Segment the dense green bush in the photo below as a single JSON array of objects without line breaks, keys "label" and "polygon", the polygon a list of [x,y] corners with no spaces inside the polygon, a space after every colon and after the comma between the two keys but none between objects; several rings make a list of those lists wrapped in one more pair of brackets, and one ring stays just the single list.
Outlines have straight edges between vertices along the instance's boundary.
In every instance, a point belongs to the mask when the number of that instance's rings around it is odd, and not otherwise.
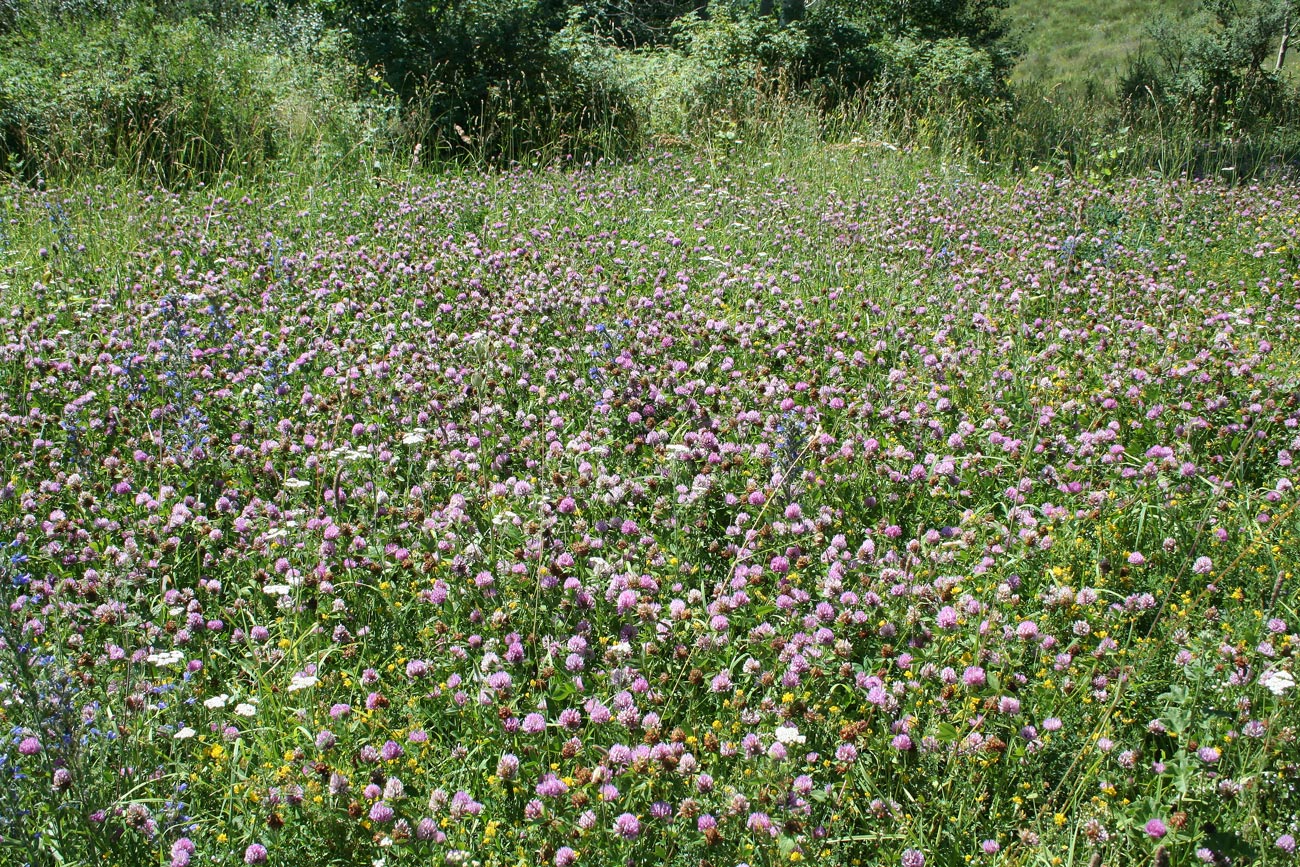
[{"label": "dense green bush", "polygon": [[1154,53],[1136,56],[1120,82],[1120,94],[1131,114],[1139,119],[1160,111],[1171,111],[1209,126],[1226,123],[1249,127],[1293,109],[1296,93],[1286,86],[1275,58],[1282,32],[1290,26],[1291,3],[1278,0],[1205,0],[1201,14],[1181,23],[1159,18],[1150,28],[1151,40],[1156,47]]},{"label": "dense green bush", "polygon": [[26,177],[90,166],[112,166],[155,175],[166,180],[215,173],[225,169],[256,171],[285,154],[308,150],[340,157],[353,149],[381,146],[396,123],[396,104],[350,62],[346,35],[330,31],[308,15],[255,19],[254,25],[221,33],[207,16],[187,16],[174,20],[145,5],[119,10],[107,8],[54,15],[21,8],[0,49],[0,157],[9,170]]},{"label": "dense green bush", "polygon": [[472,0],[431,4],[409,0],[366,0],[337,6],[327,12],[331,22],[353,34],[360,64],[382,71],[385,80],[406,102],[407,131],[416,142],[438,150],[468,152],[481,158],[510,160],[541,150],[596,153],[620,148],[635,138],[635,115],[618,81],[601,74],[601,47],[581,31],[560,36],[571,16],[565,0]]},{"label": "dense green bush", "polygon": [[172,181],[293,164],[337,166],[449,158],[491,162],[625,155],[652,141],[730,147],[737,142],[875,142],[899,148],[926,148],[946,159],[1008,161],[1020,167],[1047,163],[1074,171],[1251,172],[1289,164],[1300,152],[1300,98],[1275,67],[1279,34],[1300,26],[1296,0],[1205,0],[1201,17],[1152,25],[1154,53],[1135,59],[1120,91],[1094,88],[1074,96],[1008,84],[1015,53],[1001,13],[1006,0],[363,0],[176,0],[0,0],[0,169],[31,180],[104,166]]},{"label": "dense green bush", "polygon": [[826,0],[809,8],[805,18],[783,25],[776,16],[756,16],[744,8],[715,4],[708,19],[689,17],[677,23],[677,45],[633,52],[619,52],[616,61],[623,71],[621,77],[639,96],[648,129],[656,135],[690,140],[736,132],[772,121],[817,115],[807,127],[814,138],[829,129],[852,129],[929,142],[936,130],[924,117],[939,122],[941,138],[962,141],[964,149],[984,136],[987,126],[1006,117],[1009,95],[999,61],[990,50],[977,46],[965,37],[948,36],[932,40],[915,35],[890,35],[865,16],[855,15],[849,4]]}]

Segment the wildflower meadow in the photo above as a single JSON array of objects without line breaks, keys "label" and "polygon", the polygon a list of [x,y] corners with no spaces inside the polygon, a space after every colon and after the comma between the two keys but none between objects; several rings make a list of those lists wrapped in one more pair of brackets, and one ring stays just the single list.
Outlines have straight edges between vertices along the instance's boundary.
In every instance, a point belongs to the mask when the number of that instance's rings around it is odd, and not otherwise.
[{"label": "wildflower meadow", "polygon": [[589,165],[194,184],[181,193],[107,181],[0,193],[0,723],[0,865],[664,865],[1298,865],[1300,545],[1294,461],[1300,449],[1300,187],[1149,178],[1098,183],[1041,172],[983,177],[958,168],[896,169],[864,144],[794,164],[666,153]]}]

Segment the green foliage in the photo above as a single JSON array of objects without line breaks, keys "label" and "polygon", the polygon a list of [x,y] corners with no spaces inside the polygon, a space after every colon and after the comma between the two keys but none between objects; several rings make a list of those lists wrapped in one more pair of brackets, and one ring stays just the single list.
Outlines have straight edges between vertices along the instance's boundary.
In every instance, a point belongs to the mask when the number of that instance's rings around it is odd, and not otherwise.
[{"label": "green foliage", "polygon": [[1162,16],[1149,29],[1155,52],[1137,56],[1120,82],[1121,98],[1139,115],[1154,110],[1166,109],[1192,115],[1206,125],[1225,123],[1248,126],[1286,111],[1296,95],[1288,91],[1273,61],[1281,35],[1299,10],[1293,0],[1253,0],[1239,3],[1222,0],[1204,0],[1201,14],[1178,24]]},{"label": "green foliage", "polygon": [[430,4],[418,2],[376,0],[337,6],[329,11],[330,19],[355,37],[361,63],[382,70],[388,84],[406,101],[408,133],[421,144],[441,150],[467,151],[484,159],[515,159],[538,150],[555,149],[586,153],[615,149],[634,117],[617,81],[601,77],[600,48],[573,31],[559,37],[569,20],[567,5],[559,0],[471,0]]},{"label": "green foliage", "polygon": [[1014,56],[1008,42],[1009,30],[1004,14],[1009,0],[878,0],[868,6],[872,18],[876,20],[884,31],[898,37],[910,37],[934,43],[951,39],[963,40],[976,48],[985,50],[999,71],[1007,71]]},{"label": "green foliage", "polygon": [[945,38],[934,42],[911,39],[901,39],[889,44],[886,58],[889,77],[899,91],[932,100],[995,101],[1001,94],[1001,83],[992,57],[963,39]]},{"label": "green foliage", "polygon": [[634,85],[653,134],[686,139],[731,134],[758,118],[770,118],[774,109],[789,119],[796,101],[824,116],[812,123],[814,137],[834,116],[857,111],[865,101],[885,114],[896,132],[911,124],[916,115],[934,111],[954,111],[963,117],[953,123],[965,127],[978,114],[981,123],[999,113],[1005,101],[1005,76],[998,57],[963,36],[921,37],[919,27],[904,28],[901,34],[887,32],[879,15],[839,0],[825,0],[809,7],[805,18],[783,25],[776,16],[755,15],[743,6],[715,4],[708,18],[686,17],[676,25],[676,47],[621,55],[622,79]]},{"label": "green foliage", "polygon": [[[1044,37],[1067,43],[1085,24],[1054,6],[1039,32],[1013,27],[1001,0],[928,0],[924,2],[821,0],[807,5],[779,0],[439,0],[365,0],[359,3],[271,0],[189,0],[165,6],[131,0],[0,0],[0,167],[32,181],[102,166],[174,181],[288,165],[405,164],[440,158],[497,163],[630,154],[649,143],[680,142],[709,151],[749,142],[802,149],[825,141],[929,150],[941,159],[1058,167],[1112,176],[1134,171],[1205,174],[1231,168],[1233,177],[1284,167],[1300,153],[1295,94],[1284,73],[1273,70],[1280,33],[1300,20],[1282,0],[1204,4],[1200,15],[1154,22],[1118,92],[1102,70],[1086,89],[1046,90],[1030,75],[1013,90],[1008,79],[1020,36],[1041,55]],[[1103,4],[1097,14],[1131,23],[1137,19]],[[1115,46],[1130,46],[1102,21],[1094,24]],[[1171,0],[1150,8],[1183,9]]]},{"label": "green foliage", "polygon": [[199,16],[171,22],[147,6],[135,6],[120,14],[79,15],[70,20],[48,15],[22,15],[0,49],[0,157],[8,169],[28,178],[90,166],[115,166],[172,181],[182,177],[211,175],[226,169],[256,172],[284,155],[310,149],[331,150],[340,155],[348,149],[379,144],[396,106],[347,61],[347,36],[327,30],[311,16],[268,20],[260,27],[220,35]]}]

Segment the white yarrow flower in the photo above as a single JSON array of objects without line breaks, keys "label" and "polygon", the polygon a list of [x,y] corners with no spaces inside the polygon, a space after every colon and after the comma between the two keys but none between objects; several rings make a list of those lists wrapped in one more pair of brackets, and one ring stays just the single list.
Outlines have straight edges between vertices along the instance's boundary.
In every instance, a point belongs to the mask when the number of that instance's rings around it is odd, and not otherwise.
[{"label": "white yarrow flower", "polygon": [[234,709],[234,714],[245,717],[252,717],[256,714],[257,710],[255,705],[248,703],[239,703]]},{"label": "white yarrow flower", "polygon": [[291,587],[286,584],[273,584],[267,585],[263,588],[265,594],[277,596],[287,596],[291,591]]},{"label": "white yarrow flower", "polygon": [[1280,669],[1271,669],[1263,673],[1259,679],[1259,683],[1275,695],[1280,696],[1288,689],[1295,687],[1296,683],[1294,676],[1288,671]]},{"label": "white yarrow flower", "polygon": [[173,739],[184,740],[194,737],[196,733],[195,729],[188,726],[185,726],[178,731],[173,735]]},{"label": "white yarrow flower", "polygon": [[297,478],[289,478],[284,483],[285,488],[296,490],[308,487],[311,483],[309,481]]},{"label": "white yarrow flower", "polygon": [[203,703],[206,708],[212,710],[224,708],[230,695],[224,693],[206,699]]},{"label": "white yarrow flower", "polygon": [[184,652],[174,650],[160,653],[149,654],[145,660],[157,666],[164,667],[175,665],[182,663],[185,659]]},{"label": "white yarrow flower", "polygon": [[402,439],[402,443],[409,446],[418,445],[424,442],[426,438],[424,429],[417,428],[404,435]]},{"label": "white yarrow flower", "polygon": [[775,736],[777,741],[787,746],[797,744],[802,744],[806,742],[806,737],[799,732],[796,726],[778,726],[775,731]]},{"label": "white yarrow flower", "polygon": [[313,675],[295,675],[291,680],[290,686],[288,688],[288,692],[294,692],[314,686],[318,682],[318,678]]}]

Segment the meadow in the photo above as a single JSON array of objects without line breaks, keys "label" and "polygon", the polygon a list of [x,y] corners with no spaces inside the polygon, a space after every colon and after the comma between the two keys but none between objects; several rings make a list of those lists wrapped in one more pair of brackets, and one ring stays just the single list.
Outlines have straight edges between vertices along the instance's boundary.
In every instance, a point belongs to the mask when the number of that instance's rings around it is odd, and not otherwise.
[{"label": "meadow", "polygon": [[0,544],[0,680],[0,863],[18,865],[871,865],[1293,864],[1300,829],[1300,751],[1295,681],[1300,639],[1295,457],[1300,455],[1300,187],[1151,177],[1098,183],[1042,171],[984,176],[857,142],[799,155],[653,152],[626,163],[279,177],[250,186],[229,178],[175,192],[102,177],[0,193]]}]

